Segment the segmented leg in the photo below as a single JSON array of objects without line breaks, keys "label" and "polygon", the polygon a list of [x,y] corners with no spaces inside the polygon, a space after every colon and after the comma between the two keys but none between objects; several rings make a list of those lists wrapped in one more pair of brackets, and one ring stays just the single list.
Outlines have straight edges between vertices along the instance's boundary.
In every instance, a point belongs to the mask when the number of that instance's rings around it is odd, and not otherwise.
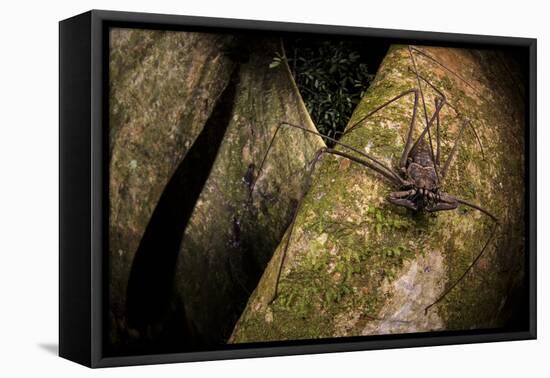
[{"label": "segmented leg", "polygon": [[[435,163],[438,168],[440,165],[440,154],[441,150],[440,135],[440,119],[439,112],[437,112],[436,117],[436,157]],[[438,108],[440,99],[436,97],[435,100],[435,105],[436,109]]]},{"label": "segmented leg", "polygon": [[417,110],[418,102],[418,90],[414,88],[414,97],[413,112],[407,135],[407,138],[400,161],[400,170],[406,170],[407,159],[412,148],[413,132],[415,124]]},{"label": "segmented leg", "polygon": [[314,134],[352,151],[361,157],[358,157],[345,152],[327,148],[322,148],[317,151],[311,163],[311,167],[306,175],[306,183],[304,193],[300,198],[294,211],[288,231],[283,252],[278,266],[277,273],[273,295],[269,302],[270,304],[275,299],[278,293],[278,284],[292,235],[296,218],[305,197],[308,192],[311,185],[311,178],[321,156],[326,153],[344,157],[356,163],[372,169],[387,179],[393,184],[398,187],[402,186],[405,183],[401,177],[379,160],[353,147],[299,125],[295,125],[287,122],[281,122],[277,127],[265,153],[256,176],[250,187],[249,197],[251,198],[255,185],[261,174],[269,152],[280,129],[285,126],[301,130],[307,133]]},{"label": "segmented leg", "polygon": [[409,189],[411,190],[394,192],[390,193],[387,199],[391,203],[398,206],[402,206],[414,211],[418,211],[418,205],[413,201],[413,197],[418,193],[415,189]]},{"label": "segmented leg", "polygon": [[[446,103],[445,96],[425,79],[423,78],[441,97],[435,99],[435,111],[429,120],[421,84],[413,53],[413,48],[409,47],[411,57],[419,88],[406,91],[387,101],[363,117],[346,130],[342,135],[352,132],[366,119],[395,101],[409,94],[414,93],[415,97],[413,112],[405,146],[400,161],[400,167],[405,166],[410,153],[427,132],[432,156],[436,166],[436,172],[439,176],[441,152],[440,137],[440,111]],[[279,130],[284,125],[302,130],[305,132],[314,134],[350,150],[363,158],[333,149],[325,148],[318,150],[311,164],[311,168],[307,174],[306,189],[301,197],[293,214],[279,263],[276,280],[271,302],[278,296],[278,285],[290,243],[297,215],[300,210],[306,195],[311,185],[311,178],[323,154],[331,154],[347,158],[354,162],[375,170],[395,185],[400,186],[406,184],[401,177],[379,160],[355,148],[340,142],[330,137],[318,133],[298,125],[282,122],[277,128],[262,161],[259,172],[251,188],[251,194],[255,183],[261,173],[268,153]],[[459,199],[445,193],[441,193],[436,204],[426,209],[428,212],[432,212],[455,209],[459,205],[469,206],[480,211],[491,218],[495,224],[483,248],[461,276],[449,287],[431,304],[424,309],[426,313],[433,306],[439,302],[460,283],[481,257],[494,237],[499,223],[496,217],[481,207],[464,200]],[[414,190],[391,193],[389,197],[390,202],[416,210],[416,204],[412,198],[416,194]],[[418,92],[421,96],[426,125],[416,142],[411,146],[418,101]],[[471,126],[481,147],[476,130],[470,122],[466,120],[461,127],[454,145],[441,173],[444,179],[455,156],[464,130],[467,124]],[[436,121],[436,154],[434,151],[430,128]]]},{"label": "segmented leg", "polygon": [[300,210],[303,203],[305,197],[309,191],[311,184],[311,178],[315,170],[315,168],[320,158],[324,152],[328,149],[324,147],[317,151],[311,163],[311,168],[307,174],[306,181],[306,187],[295,208],[292,217],[291,222],[288,228],[287,236],[285,242],[284,248],[281,254],[281,256],[277,270],[274,287],[271,299],[267,302],[270,304],[277,298],[278,294],[278,287],[282,270],[286,257],[287,252],[292,236],[297,215]]},{"label": "segmented leg", "polygon": [[433,206],[426,208],[427,213],[428,212],[434,212],[452,210],[457,208],[458,204],[454,203],[439,202]]},{"label": "segmented leg", "polygon": [[277,272],[273,294],[273,296],[269,302],[272,303],[276,298],[278,294],[278,286],[282,270],[290,243],[296,219],[298,213],[299,213],[305,197],[309,191],[311,184],[311,178],[316,168],[319,161],[323,154],[330,154],[346,158],[358,164],[374,169],[371,162],[357,157],[344,152],[328,148],[322,148],[317,151],[313,160],[312,161],[312,166],[307,174],[306,183],[306,189],[300,199],[294,211],[287,235],[284,248],[278,265]]},{"label": "segmented leg", "polygon": [[[425,314],[433,306],[438,303],[461,282],[468,273],[482,256],[495,235],[499,223],[497,218],[487,210],[479,206],[469,202],[452,196],[445,193],[440,193],[435,205],[426,209],[429,212],[433,212],[456,209],[460,204],[476,209],[489,217],[494,221],[494,225],[488,238],[481,250],[472,262],[458,279],[450,286],[431,304],[425,308]],[[421,78],[442,97],[436,100],[436,110],[434,114],[436,118],[436,126],[437,152],[434,160],[436,168],[440,166],[440,122],[439,115],[440,103],[445,103],[446,99],[442,92],[440,91],[426,79]],[[470,124],[483,153],[482,146],[476,131],[472,124],[467,120],[465,120],[460,130],[449,157],[447,159],[441,173],[442,178],[445,178],[448,170],[455,156],[463,133],[466,126]],[[424,107],[424,113],[427,120],[427,113],[420,81],[421,77],[418,72],[412,51],[415,50],[439,64],[448,70],[448,68],[422,52],[409,46],[409,51],[418,83]],[[430,127],[431,123],[427,121],[426,129],[421,135],[417,142],[422,138],[427,130],[433,155],[433,148],[431,145]],[[455,73],[450,71],[469,85],[471,85]]]},{"label": "segmented leg", "polygon": [[[418,77],[437,93],[440,97],[444,99],[447,106],[453,110],[459,118],[464,118],[457,108],[447,101],[446,96],[435,86],[426,78],[419,74]],[[480,139],[476,129],[469,119],[467,120],[480,148],[483,160],[485,159],[483,147]]]},{"label": "segmented leg", "polygon": [[465,79],[457,73],[425,52],[421,50],[414,46],[409,46],[409,49],[411,49],[411,51],[417,52],[417,53],[435,63],[450,73],[455,76],[471,88],[477,95],[477,91],[475,87]]},{"label": "segmented leg", "polygon": [[410,149],[408,153],[416,148],[416,147],[425,136],[431,126],[436,120],[439,115],[439,114],[446,102],[444,98],[440,98],[437,105],[433,115],[432,116],[427,125],[423,130],[416,140],[412,147]]},{"label": "segmented leg", "polygon": [[413,112],[413,116],[411,122],[414,122],[414,118],[416,117],[416,107],[418,100],[418,90],[415,88],[403,92],[392,98],[368,113],[350,126],[343,132],[340,134],[344,135],[348,134],[355,130],[360,124],[373,115],[387,106],[405,96],[414,93],[415,95],[415,100]]},{"label": "segmented leg", "polygon": [[465,200],[461,199],[455,197],[445,193],[441,193],[441,196],[445,202],[445,203],[449,204],[464,205],[475,209],[481,212],[490,218],[494,223],[494,225],[489,236],[482,249],[470,264],[459,278],[450,286],[432,303],[425,308],[426,315],[430,308],[438,303],[461,282],[468,273],[479,260],[494,237],[497,228],[499,224],[498,218],[491,213],[487,210],[477,205]]},{"label": "segmented leg", "polygon": [[452,161],[456,155],[459,146],[464,130],[468,124],[468,122],[464,121],[459,131],[459,133],[456,139],[452,149],[447,159],[441,172],[442,179],[446,178],[447,172],[452,162]]},{"label": "segmented leg", "polygon": [[413,110],[404,149],[400,159],[400,169],[405,169],[408,156],[412,148],[413,138],[413,134],[417,111],[418,101],[418,89],[414,88],[413,89],[405,91],[385,102],[361,118],[349,127],[344,132],[340,132],[342,136],[350,133],[357,129],[357,127],[367,119],[399,99],[410,94],[414,94]]},{"label": "segmented leg", "polygon": [[364,161],[365,165],[379,173],[397,186],[401,186],[405,184],[405,182],[400,176],[378,159],[358,149],[341,142],[335,139],[311,130],[299,125],[292,124],[283,120],[277,127],[271,139],[260,165],[256,176],[250,186],[249,193],[249,199],[251,197],[257,181],[261,175],[268,155],[274,143],[274,141],[280,130],[283,126],[301,130],[304,132],[316,135],[326,140],[328,140],[353,152],[366,159]]},{"label": "segmented leg", "polygon": [[[431,153],[432,161],[436,162],[435,161],[435,157],[432,139],[430,129],[430,122],[429,122],[427,109],[421,82],[420,80],[416,63],[412,50],[411,46],[408,47],[409,54],[412,62],[418,85],[418,87],[421,97],[423,109],[423,112],[426,124],[426,128],[428,135],[429,144]],[[436,176],[439,176],[437,168],[436,171]],[[437,177],[437,178],[439,182],[439,177]]]}]

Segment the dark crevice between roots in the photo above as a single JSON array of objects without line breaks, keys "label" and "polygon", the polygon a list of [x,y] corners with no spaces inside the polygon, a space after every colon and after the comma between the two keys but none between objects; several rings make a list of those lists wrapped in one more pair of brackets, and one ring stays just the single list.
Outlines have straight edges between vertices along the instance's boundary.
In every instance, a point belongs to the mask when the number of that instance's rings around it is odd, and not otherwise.
[{"label": "dark crevice between roots", "polygon": [[[279,240],[266,240],[235,218],[233,222],[233,246],[227,247],[239,251],[237,261],[227,261],[227,268],[233,280],[231,292],[232,308],[228,312],[224,323],[210,329],[207,335],[199,334],[193,325],[195,319],[186,319],[185,301],[174,301],[174,278],[183,235],[200,195],[209,176],[232,116],[241,65],[249,61],[250,46],[237,37],[234,44],[223,54],[233,61],[235,66],[228,84],[218,99],[211,115],[195,142],[168,182],[156,206],[137,250],[131,270],[127,290],[127,322],[128,334],[127,341],[117,354],[145,354],[179,352],[202,349],[225,343],[260,278],[271,255],[267,255],[266,251],[272,251],[274,246],[278,245]],[[353,44],[361,52],[361,62],[368,64],[370,72],[375,73],[390,46],[376,42],[372,44]],[[301,39],[298,43],[310,43],[314,45],[321,42]],[[290,203],[289,215],[297,204]],[[289,40],[285,39],[285,44],[295,47]],[[344,124],[338,129],[343,131]],[[291,61],[291,68],[296,68]],[[339,134],[333,134],[337,139]]]},{"label": "dark crevice between roots", "polygon": [[176,264],[184,231],[189,221],[196,203],[209,175],[231,119],[239,76],[239,66],[236,65],[231,75],[230,81],[218,99],[213,111],[203,129],[164,189],[150,220],[137,250],[130,274],[127,292],[127,318],[129,333],[132,339],[124,353],[158,353],[177,350],[189,350],[196,347],[188,321],[184,318],[185,310],[173,308],[171,302]]}]

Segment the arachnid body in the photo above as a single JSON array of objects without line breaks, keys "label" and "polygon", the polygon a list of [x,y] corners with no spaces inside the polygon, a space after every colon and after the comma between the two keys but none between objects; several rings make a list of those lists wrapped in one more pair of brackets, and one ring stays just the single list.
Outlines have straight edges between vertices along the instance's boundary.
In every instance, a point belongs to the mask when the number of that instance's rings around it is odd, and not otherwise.
[{"label": "arachnid body", "polygon": [[[447,176],[459,149],[460,142],[465,130],[469,129],[473,132],[483,155],[483,148],[476,131],[469,119],[463,116],[458,134],[452,143],[452,148],[443,162],[440,123],[440,112],[446,106],[453,108],[447,101],[446,97],[425,78],[419,74],[413,52],[414,47],[408,47],[412,71],[417,84],[416,88],[409,89],[390,99],[374,109],[346,129],[342,136],[348,136],[360,129],[363,122],[398,100],[407,96],[414,96],[412,113],[403,149],[397,167],[393,169],[380,159],[368,153],[341,141],[314,132],[299,125],[283,122],[278,127],[268,148],[258,172],[256,182],[261,175],[263,166],[279,130],[284,127],[300,130],[306,133],[315,133],[334,144],[336,148],[320,148],[310,163],[310,169],[307,179],[307,192],[311,185],[311,179],[322,157],[328,155],[347,159],[354,163],[378,174],[394,187],[387,197],[387,201],[396,206],[405,208],[415,213],[433,213],[443,211],[451,211],[463,206],[479,211],[494,222],[488,237],[462,274],[432,301],[424,307],[425,313],[434,305],[439,302],[461,282],[467,274],[480,259],[491,242],[499,223],[497,217],[491,212],[482,206],[450,194],[445,186]],[[293,233],[297,215],[300,211],[305,195],[298,204],[288,230],[282,253],[277,265],[273,294],[269,300],[269,304],[277,299],[282,270]],[[436,90],[434,113],[428,114],[422,82]],[[422,130],[418,136],[414,136],[419,111],[422,115]],[[256,183],[252,183],[250,191],[252,195]]]}]

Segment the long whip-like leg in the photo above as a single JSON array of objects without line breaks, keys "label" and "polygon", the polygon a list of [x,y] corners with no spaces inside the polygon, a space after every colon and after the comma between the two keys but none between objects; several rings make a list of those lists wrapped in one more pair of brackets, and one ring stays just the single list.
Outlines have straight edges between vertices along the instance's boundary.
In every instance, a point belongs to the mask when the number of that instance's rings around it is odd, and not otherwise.
[{"label": "long whip-like leg", "polygon": [[414,96],[413,112],[407,135],[407,139],[402,154],[400,161],[400,169],[405,171],[408,157],[412,147],[413,139],[413,132],[415,124],[417,110],[418,102],[418,90],[414,89],[415,98]]},{"label": "long whip-like leg", "polygon": [[494,225],[489,236],[482,249],[470,264],[459,278],[449,287],[432,303],[425,308],[426,315],[430,308],[438,303],[461,282],[468,273],[479,260],[494,237],[499,223],[498,219],[491,213],[487,210],[477,205],[467,201],[445,194],[448,202],[453,200],[460,204],[473,208],[481,212],[487,216],[494,221]]},{"label": "long whip-like leg", "polygon": [[310,170],[307,174],[306,184],[306,188],[295,209],[289,228],[283,251],[280,259],[276,277],[274,290],[273,292],[273,296],[269,302],[272,303],[276,298],[278,294],[278,286],[282,270],[290,243],[297,215],[311,186],[311,178],[315,170],[320,159],[323,154],[330,154],[343,157],[363,166],[376,170],[372,163],[366,160],[358,158],[357,157],[344,152],[328,148],[322,148],[317,151],[312,161]]},{"label": "long whip-like leg", "polygon": [[[436,152],[435,163],[438,168],[440,165],[440,152],[441,148],[440,137],[440,118],[439,113],[438,111],[436,118]],[[440,100],[436,96],[435,101],[435,105],[437,109]]]},{"label": "long whip-like leg", "polygon": [[369,167],[381,174],[397,186],[405,184],[404,180],[390,168],[376,158],[351,146],[350,146],[335,139],[311,130],[299,125],[292,124],[285,121],[278,125],[265,153],[255,178],[250,186],[249,197],[251,197],[256,184],[261,174],[268,155],[274,143],[275,138],[283,126],[285,126],[301,130],[307,133],[315,135],[339,145],[350,150],[371,161]]},{"label": "long whip-like leg", "polygon": [[392,98],[368,113],[355,122],[344,131],[342,135],[348,134],[355,130],[358,126],[368,118],[392,103],[405,96],[414,93],[415,95],[415,110],[416,112],[416,107],[418,92],[416,88],[414,88],[403,92]]},{"label": "long whip-like leg", "polygon": [[417,53],[435,63],[443,68],[458,78],[476,92],[476,96],[477,95],[476,88],[475,90],[474,86],[461,76],[457,73],[442,63],[425,52],[417,48],[418,47],[411,46],[410,48]]},{"label": "long whip-like leg", "polygon": [[[428,135],[430,149],[431,153],[432,161],[435,161],[435,157],[432,139],[430,129],[430,123],[428,117],[427,109],[421,82],[420,80],[416,63],[412,50],[411,46],[408,47],[410,57],[413,64],[413,67],[417,78],[418,88],[420,92],[422,103],[424,116],[426,124],[426,127]],[[437,168],[435,171],[436,173],[438,183],[439,181],[439,176]]]},{"label": "long whip-like leg", "polygon": [[[385,102],[361,118],[353,124],[344,132],[336,132],[343,136],[348,134],[357,129],[358,126],[368,118],[392,103],[409,94],[414,94],[413,114],[412,114],[406,141],[405,146],[400,161],[400,168],[404,168],[406,166],[406,162],[410,152],[418,142],[418,139],[413,145],[413,134],[416,117],[418,102],[418,97],[419,91],[415,88],[405,91]],[[420,139],[424,136],[435,120],[441,109],[445,105],[445,100],[443,99],[436,108],[434,114],[421,134]],[[333,141],[333,139],[328,139]]]},{"label": "long whip-like leg", "polygon": [[265,153],[260,164],[259,171],[258,169],[258,173],[256,176],[253,180],[249,188],[249,201],[252,197],[252,194],[254,190],[255,186],[260,175],[263,170],[263,167],[266,161],[268,155],[272,147],[276,137],[278,134],[283,124],[284,123],[280,123],[277,127],[269,143]]},{"label": "long whip-like leg", "polygon": [[[465,118],[458,110],[455,106],[454,106],[447,100],[445,95],[434,85],[426,78],[419,74],[418,77],[423,81],[431,88],[441,97],[446,101],[446,105],[453,110],[459,118]],[[476,129],[470,120],[468,119],[469,125],[475,137],[480,148],[483,160],[485,157],[482,143]]]},{"label": "long whip-like leg", "polygon": [[434,112],[434,113],[429,121],[427,126],[426,126],[418,137],[413,145],[410,149],[409,153],[416,148],[416,147],[424,137],[428,131],[430,126],[435,122],[441,110],[446,103],[445,99],[441,98]]},{"label": "long whip-like leg", "polygon": [[412,114],[404,149],[400,161],[400,168],[402,169],[406,166],[406,162],[409,154],[412,148],[413,138],[413,134],[417,111],[418,101],[418,89],[414,88],[409,90],[405,91],[385,102],[371,111],[354,123],[343,132],[339,132],[342,136],[350,133],[357,129],[360,124],[373,115],[384,108],[403,97],[410,94],[414,94],[413,112]]},{"label": "long whip-like leg", "polygon": [[278,287],[282,271],[286,256],[292,236],[296,219],[305,198],[311,186],[311,178],[315,170],[315,168],[320,158],[324,152],[328,149],[324,147],[317,151],[311,163],[311,168],[307,174],[306,181],[306,188],[301,196],[295,209],[288,229],[288,233],[285,242],[284,248],[281,254],[277,271],[273,293],[271,298],[268,303],[270,304],[277,298],[278,294]]},{"label": "long whip-like leg", "polygon": [[447,172],[449,168],[452,161],[456,155],[464,130],[468,124],[469,123],[465,120],[459,131],[459,133],[455,141],[455,143],[447,159],[441,172],[442,179],[444,180],[447,174]]}]

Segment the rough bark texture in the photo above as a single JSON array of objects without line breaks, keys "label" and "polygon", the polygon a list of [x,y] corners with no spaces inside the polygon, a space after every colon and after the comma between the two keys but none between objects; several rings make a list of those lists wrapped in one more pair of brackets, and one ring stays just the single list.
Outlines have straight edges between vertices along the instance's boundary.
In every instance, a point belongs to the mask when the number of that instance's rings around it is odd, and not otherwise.
[{"label": "rough bark texture", "polygon": [[[485,207],[500,219],[495,238],[474,268],[459,285],[425,315],[424,309],[461,275],[480,250],[489,236],[492,224],[490,219],[478,211],[465,207],[431,216],[413,213],[386,203],[385,197],[394,189],[389,182],[367,168],[345,159],[326,156],[321,162],[298,216],[283,268],[277,299],[269,304],[285,241],[280,244],[233,331],[231,342],[242,342],[415,332],[448,329],[462,329],[500,327],[509,320],[511,296],[522,280],[524,249],[524,139],[524,113],[521,88],[517,87],[504,57],[493,51],[420,47],[422,51],[458,74],[460,78],[425,56],[415,53],[419,72],[444,94],[455,110],[446,106],[442,112],[442,162],[448,155],[464,116],[471,119],[481,140],[485,159],[471,129],[464,133],[459,153],[451,168],[443,189],[447,192]],[[412,111],[413,97],[408,95],[361,124],[357,130],[343,137],[342,141],[381,158],[392,166],[397,166]],[[384,60],[373,83],[351,119],[350,126],[381,104],[404,91],[418,86],[407,47],[393,46]],[[434,90],[423,84],[428,112],[432,115],[434,108]],[[425,123],[420,102],[415,136]]]},{"label": "rough bark texture", "polygon": [[[251,39],[248,44],[252,53],[241,66],[236,84],[236,92],[229,124],[209,177],[198,200],[185,232],[178,259],[175,283],[175,307],[184,309],[194,340],[207,345],[226,341],[288,225],[297,202],[304,191],[304,179],[309,160],[324,143],[320,137],[295,129],[281,128],[274,140],[275,131],[282,121],[298,124],[316,132],[286,63],[276,68],[268,67],[277,53],[281,53],[278,41]],[[260,167],[272,138],[273,143],[260,173]]]},{"label": "rough bark texture", "polygon": [[110,37],[110,206],[110,231],[109,235],[110,255],[110,300],[111,340],[114,345],[120,343],[127,329],[126,308],[127,286],[136,251],[158,200],[172,174],[185,156],[211,114],[217,99],[227,85],[235,63],[221,52],[229,42],[232,38],[211,34],[167,32],[130,29],[112,29]]},{"label": "rough bark texture", "polygon": [[[261,174],[259,168],[278,125],[284,120],[315,130],[286,64],[272,69],[268,66],[280,50],[279,41],[239,37],[226,37],[210,34],[114,29],[111,34],[110,79],[110,134],[111,148],[110,173],[110,339],[113,353],[165,352],[225,342],[287,226],[298,199],[303,193],[307,161],[324,143],[318,136],[283,127],[275,139]],[[259,177],[252,192],[252,182]]]}]

